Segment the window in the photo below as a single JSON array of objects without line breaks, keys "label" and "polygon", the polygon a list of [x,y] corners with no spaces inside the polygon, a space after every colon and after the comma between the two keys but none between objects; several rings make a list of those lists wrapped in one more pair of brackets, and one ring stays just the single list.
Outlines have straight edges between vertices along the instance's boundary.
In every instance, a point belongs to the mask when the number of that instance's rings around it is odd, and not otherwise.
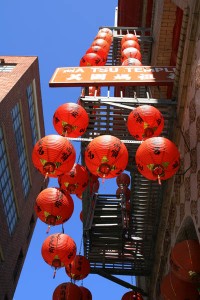
[{"label": "window", "polygon": [[27,87],[26,94],[27,92],[27,97],[29,109],[30,121],[31,126],[32,138],[33,145],[35,145],[38,139],[38,133],[36,123],[35,107],[34,102],[33,84],[31,84]]},{"label": "window", "polygon": [[14,133],[16,141],[18,155],[20,172],[21,177],[22,181],[22,185],[25,197],[26,197],[30,189],[30,182],[28,168],[27,159],[26,155],[24,138],[22,124],[21,116],[19,106],[17,103],[11,111],[12,118],[13,124]]},{"label": "window", "polygon": [[16,65],[17,64],[0,64],[0,72],[11,72],[14,68]]},{"label": "window", "polygon": [[12,184],[11,180],[10,173],[6,151],[5,145],[4,141],[2,128],[0,128],[0,191],[3,203],[4,210],[6,217],[9,230],[9,231],[11,235],[15,227],[17,220],[17,213],[14,195]]}]

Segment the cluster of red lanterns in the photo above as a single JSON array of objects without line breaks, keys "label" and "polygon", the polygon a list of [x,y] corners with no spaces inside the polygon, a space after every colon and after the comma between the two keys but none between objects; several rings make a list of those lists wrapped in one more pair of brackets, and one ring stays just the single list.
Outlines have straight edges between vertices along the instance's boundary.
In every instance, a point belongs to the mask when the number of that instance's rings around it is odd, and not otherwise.
[{"label": "cluster of red lanterns", "polygon": [[200,243],[196,240],[185,240],[178,243],[172,248],[170,257],[171,267],[169,272],[163,279],[160,287],[163,300],[186,299],[191,300],[195,300],[199,299],[200,287]]},{"label": "cluster of red lanterns", "polygon": [[[84,55],[81,59],[79,65],[79,66],[83,67],[92,66],[103,66],[106,64],[108,55],[113,38],[113,36],[112,31],[108,28],[103,28],[98,31],[98,32],[91,45]],[[100,87],[96,86],[89,86],[88,89],[88,95],[96,97],[96,96],[100,96],[101,92]],[[94,106],[93,105],[92,114],[96,114],[95,108],[97,108],[98,107]],[[82,94],[82,96],[85,96],[85,89],[83,89]]]},{"label": "cluster of red lanterns", "polygon": [[[81,105],[73,103],[66,103],[57,108],[53,116],[53,125],[58,135],[49,135],[42,138],[35,144],[32,154],[32,160],[34,165],[45,178],[49,177],[58,178],[59,187],[47,188],[41,191],[36,200],[35,211],[39,219],[48,225],[48,233],[50,227],[62,224],[69,220],[73,213],[74,205],[71,193],[82,199],[82,194],[88,185],[91,196],[99,190],[99,178],[107,179],[116,177],[118,188],[115,195],[123,194],[125,198],[125,211],[130,212],[130,176],[123,172],[127,166],[129,157],[127,148],[121,140],[111,135],[102,135],[95,138],[87,145],[84,156],[86,168],[75,162],[76,158],[75,150],[68,138],[76,138],[81,136],[86,132],[89,122],[88,114]],[[136,140],[142,141],[136,152],[135,158],[138,171],[149,180],[166,180],[175,174],[179,167],[180,155],[176,146],[169,140],[159,136],[163,130],[164,124],[163,116],[155,107],[148,105],[135,107],[128,116],[127,129]],[[75,281],[84,279],[90,273],[90,264],[86,257],[76,254],[76,244],[71,237],[63,233],[56,233],[47,237],[42,246],[41,253],[45,262],[54,268],[54,276],[56,270],[63,267],[69,277]],[[80,61],[80,67],[105,65],[112,40],[112,30],[104,28],[99,31],[92,44]],[[140,45],[136,36],[132,34],[126,34],[122,40],[122,65],[141,65]],[[63,283],[55,289],[53,299],[59,299],[59,293],[74,294],[73,299],[91,299],[90,292],[85,288],[81,288],[71,283]],[[140,294],[131,291],[123,296],[122,300],[130,299],[143,299]],[[100,95],[100,88],[91,86],[88,91],[90,96]],[[81,211],[80,218],[83,222],[83,216]]]},{"label": "cluster of red lanterns", "polygon": [[92,295],[90,291],[86,288],[82,286],[78,286],[74,283],[69,282],[65,282],[57,286],[53,293],[53,296],[52,300],[62,300],[60,299],[67,300],[71,300],[69,299],[78,300],[92,300]]},{"label": "cluster of red lanterns", "polygon": [[[49,232],[50,226],[54,226],[62,224],[68,221],[72,216],[74,209],[74,203],[71,194],[82,194],[88,184],[89,178],[89,174],[85,167],[75,163],[76,155],[74,147],[67,137],[78,137],[85,133],[89,120],[88,115],[83,107],[74,103],[65,103],[58,108],[54,114],[53,119],[53,126],[59,135],[49,135],[42,138],[35,144],[32,154],[32,160],[34,165],[45,178],[50,177],[58,178],[59,187],[50,187],[42,190],[36,198],[35,207],[35,211],[39,219],[48,225],[47,233]],[[85,278],[90,272],[90,263],[84,256],[78,255],[76,245],[73,239],[68,235],[63,232],[50,235],[44,240],[41,250],[41,254],[45,262],[54,269],[54,278],[58,269],[65,268],[67,274],[75,281]],[[66,293],[66,299],[71,299],[67,296],[72,295],[72,298],[81,300],[92,299],[90,291],[83,287],[79,287],[71,283],[64,283],[56,288],[53,295],[53,299],[58,299]],[[72,272],[68,272],[68,267]]]},{"label": "cluster of red lanterns", "polygon": [[142,65],[141,60],[142,60],[142,56],[140,50],[139,40],[138,40],[137,36],[131,33],[127,33],[129,34],[124,35],[121,41],[121,62],[123,66],[138,66]]},{"label": "cluster of red lanterns", "polygon": [[103,29],[100,29],[97,35],[92,43],[90,47],[86,52],[84,56],[81,58],[79,66],[80,65],[81,67],[88,66],[103,66],[106,64],[108,53],[109,52],[113,37],[112,35],[112,31],[110,29],[106,28],[101,28]]}]

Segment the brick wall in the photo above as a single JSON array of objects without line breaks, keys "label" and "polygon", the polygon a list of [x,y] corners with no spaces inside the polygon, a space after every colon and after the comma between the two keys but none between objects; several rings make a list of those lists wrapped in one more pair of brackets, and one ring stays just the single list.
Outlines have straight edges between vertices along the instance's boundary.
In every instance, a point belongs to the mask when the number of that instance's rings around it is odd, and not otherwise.
[{"label": "brick wall", "polygon": [[[1,227],[0,244],[4,257],[4,261],[0,263],[0,300],[4,300],[5,293],[10,300],[12,299],[24,261],[35,225],[36,217],[33,209],[35,200],[41,188],[44,178],[33,166],[31,156],[33,147],[32,143],[31,130],[29,116],[28,105],[26,97],[26,88],[35,78],[37,95],[39,118],[42,137],[45,136],[40,86],[38,62],[37,57],[0,57],[0,58],[4,58],[6,63],[18,63],[11,73],[0,72],[0,100],[0,126],[3,128],[5,141],[9,157],[10,166],[16,199],[16,203],[18,210],[18,221],[12,236],[9,234],[2,203],[0,195],[0,229]],[[21,103],[22,114],[22,118],[24,129],[25,142],[31,181],[31,189],[26,200],[24,197],[21,183],[15,137],[13,135],[13,129],[11,115],[11,110],[16,103]],[[18,260],[19,263],[19,271],[14,279],[13,274]],[[20,250],[23,255],[23,257],[20,257]]]}]

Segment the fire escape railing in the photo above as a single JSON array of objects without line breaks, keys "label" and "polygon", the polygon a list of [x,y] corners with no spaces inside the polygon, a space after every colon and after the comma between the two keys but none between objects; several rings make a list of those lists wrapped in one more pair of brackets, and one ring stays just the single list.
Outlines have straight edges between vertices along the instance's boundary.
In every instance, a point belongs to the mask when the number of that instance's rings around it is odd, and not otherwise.
[{"label": "fire escape railing", "polygon": [[[126,126],[126,122],[129,114],[133,108],[139,105],[148,104],[152,105],[159,109],[164,116],[165,124],[162,136],[170,138],[173,128],[173,122],[175,118],[176,102],[172,99],[166,99],[162,97],[156,98],[152,98],[150,86],[136,86],[126,87],[120,97],[110,96],[110,86],[105,96],[87,96],[87,89],[84,97],[80,97],[80,102],[86,110],[90,118],[88,129],[83,137],[81,145],[82,153],[82,160],[84,165],[84,151],[89,141],[99,135],[106,134],[114,135],[126,143],[129,154],[129,162],[126,170],[130,172],[131,180],[131,207],[130,212],[125,211],[123,207],[123,194],[118,198],[112,193],[103,195],[99,194],[95,194],[91,195],[89,188],[83,193],[83,227],[84,253],[90,261],[91,269],[91,273],[99,274],[116,282],[117,279],[112,277],[112,275],[147,276],[151,274],[152,269],[155,257],[155,242],[157,235],[161,206],[166,183],[160,185],[156,182],[150,181],[141,176],[137,170],[135,163],[135,154],[138,147],[141,142],[135,140],[129,133]],[[143,61],[143,65],[150,65],[152,39],[150,30],[142,28],[110,27],[114,32],[114,37],[111,49],[109,53],[107,65],[120,65],[120,42],[123,34],[134,32],[138,37],[140,42]],[[129,288],[130,284],[120,283]]]}]

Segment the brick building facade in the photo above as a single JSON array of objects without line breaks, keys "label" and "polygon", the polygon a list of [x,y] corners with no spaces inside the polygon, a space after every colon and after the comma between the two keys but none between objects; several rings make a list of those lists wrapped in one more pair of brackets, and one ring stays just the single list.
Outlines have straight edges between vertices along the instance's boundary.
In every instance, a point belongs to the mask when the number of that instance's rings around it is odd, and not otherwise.
[{"label": "brick building facade", "polygon": [[36,57],[1,56],[0,59],[0,233],[0,300],[11,300],[13,296],[23,264],[33,232],[35,226],[36,218],[34,211],[34,205],[35,199],[40,191],[44,179],[33,166],[31,158],[32,150],[35,143],[40,137],[44,136],[44,126],[40,86],[38,58]]},{"label": "brick building facade", "polygon": [[[159,93],[162,93],[163,99],[168,98],[174,99],[177,103],[174,120],[175,120],[172,139],[179,149],[181,157],[181,167],[177,176],[175,176],[167,182],[167,189],[163,200],[160,220],[156,242],[155,253],[155,260],[151,276],[147,277],[141,276],[137,278],[137,285],[145,290],[148,294],[147,299],[155,300],[163,299],[160,290],[160,285],[164,277],[170,270],[170,252],[176,243],[186,239],[195,239],[199,240],[200,224],[200,191],[200,107],[199,103],[200,87],[199,65],[200,59],[200,44],[199,40],[200,32],[200,2],[195,0],[170,0],[150,1],[140,1],[143,10],[148,14],[147,4],[152,3],[152,10],[148,13],[152,15],[151,25],[153,41],[151,55],[151,66],[167,66],[171,65],[176,67],[174,83],[172,89],[160,87]],[[159,91],[156,88],[151,88],[152,95],[157,96]],[[127,13],[131,15],[131,12],[127,10]],[[126,14],[123,10],[122,14]],[[137,14],[132,12],[134,16]]]}]

